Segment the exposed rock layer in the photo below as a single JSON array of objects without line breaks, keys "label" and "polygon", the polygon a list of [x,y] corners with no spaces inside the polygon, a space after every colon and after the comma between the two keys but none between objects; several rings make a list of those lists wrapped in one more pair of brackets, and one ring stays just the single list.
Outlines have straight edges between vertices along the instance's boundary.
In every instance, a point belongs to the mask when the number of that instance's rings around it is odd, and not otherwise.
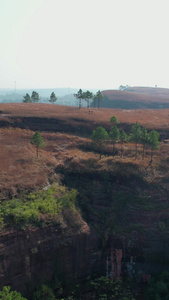
[{"label": "exposed rock layer", "polygon": [[0,235],[0,285],[1,289],[5,285],[10,285],[14,289],[21,292],[28,297],[38,285],[51,280],[58,274],[63,281],[69,277],[73,280],[85,277],[92,272],[98,272],[101,266],[101,253],[99,250],[97,236],[89,229],[83,232],[65,232],[56,226],[50,226],[44,229],[38,229],[22,231],[14,231],[12,230]]}]

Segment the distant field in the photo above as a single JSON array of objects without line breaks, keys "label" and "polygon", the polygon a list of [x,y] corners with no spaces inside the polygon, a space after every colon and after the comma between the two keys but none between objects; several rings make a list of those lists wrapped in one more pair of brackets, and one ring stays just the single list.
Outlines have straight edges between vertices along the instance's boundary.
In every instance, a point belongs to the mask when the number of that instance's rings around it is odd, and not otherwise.
[{"label": "distant field", "polygon": [[[159,88],[134,87],[130,87],[125,90],[121,91],[117,90],[108,90],[102,91],[102,93],[105,97],[104,101],[101,102],[101,106],[117,107],[121,107],[128,108],[126,107],[135,108],[168,108],[169,106],[169,89]],[[109,98],[110,102],[108,100]]]}]

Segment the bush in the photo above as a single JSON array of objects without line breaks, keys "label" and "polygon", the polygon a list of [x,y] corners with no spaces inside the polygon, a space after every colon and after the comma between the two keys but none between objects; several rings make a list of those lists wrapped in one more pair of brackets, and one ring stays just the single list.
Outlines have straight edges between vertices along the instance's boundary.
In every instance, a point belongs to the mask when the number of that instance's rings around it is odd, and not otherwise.
[{"label": "bush", "polygon": [[5,300],[27,300],[27,299],[21,296],[21,294],[16,291],[11,291],[10,293],[10,288],[11,290],[10,286],[4,286],[2,291],[0,291],[0,299]]},{"label": "bush", "polygon": [[90,282],[92,291],[91,299],[96,299],[103,300],[110,299],[129,300],[135,300],[135,299],[131,291],[129,286],[124,283],[123,281],[116,279],[112,280],[114,279],[107,277],[103,276],[101,277],[96,279]]},{"label": "bush", "polygon": [[1,227],[6,224],[11,225],[24,225],[25,226],[30,224],[39,225],[43,222],[44,223],[48,223],[55,220],[55,217],[66,207],[70,208],[75,209],[75,203],[77,194],[76,190],[67,191],[65,187],[56,185],[52,185],[48,190],[44,191],[40,191],[32,193],[27,196],[21,196],[18,198],[14,198],[9,201],[5,201],[1,203],[0,219]]},{"label": "bush", "polygon": [[46,285],[42,285],[41,288],[42,289],[40,289],[34,293],[34,300],[54,300],[56,299],[54,294],[51,288]]},{"label": "bush", "polygon": [[145,292],[145,299],[148,300],[168,300],[169,298],[169,272],[165,271],[158,276],[154,277],[151,279]]}]

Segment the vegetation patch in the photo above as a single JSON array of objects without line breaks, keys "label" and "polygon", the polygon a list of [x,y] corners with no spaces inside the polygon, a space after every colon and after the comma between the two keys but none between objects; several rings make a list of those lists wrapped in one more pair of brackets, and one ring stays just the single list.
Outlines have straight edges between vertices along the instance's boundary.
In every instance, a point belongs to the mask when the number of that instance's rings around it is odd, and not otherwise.
[{"label": "vegetation patch", "polygon": [[53,285],[43,284],[34,294],[34,300],[44,300],[48,299],[53,300],[57,299],[64,300],[77,300],[82,299],[80,300],[89,299],[106,300],[110,299],[121,300],[135,300],[135,295],[137,294],[136,289],[133,289],[133,283],[129,281],[125,281],[117,279],[110,277],[103,276],[96,278],[91,279],[90,275],[86,280],[77,284],[69,283],[63,286],[63,282],[59,280],[52,284]]},{"label": "vegetation patch", "polygon": [[53,185],[45,191],[40,191],[32,193],[28,195],[21,194],[18,198],[14,197],[12,200],[8,201],[1,202],[0,217],[1,226],[9,225],[16,226],[28,226],[32,224],[34,225],[41,226],[48,224],[52,222],[56,222],[56,223],[60,222],[58,216],[65,208],[70,208],[75,211],[75,204],[77,193],[78,192],[74,189],[70,191],[66,190],[66,188],[62,186],[55,185]]},{"label": "vegetation patch", "polygon": [[151,280],[149,282],[147,287],[145,291],[144,299],[149,300],[161,300],[159,299],[167,300],[169,297],[168,298],[169,292],[169,272],[167,271],[165,271],[159,275],[153,276]]}]

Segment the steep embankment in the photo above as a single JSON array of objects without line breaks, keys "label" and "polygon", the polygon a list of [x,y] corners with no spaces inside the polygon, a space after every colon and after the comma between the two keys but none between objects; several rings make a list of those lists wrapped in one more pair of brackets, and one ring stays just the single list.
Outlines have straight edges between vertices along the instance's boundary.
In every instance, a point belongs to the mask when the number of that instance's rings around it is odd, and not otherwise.
[{"label": "steep embankment", "polygon": [[85,158],[77,162],[78,158],[73,158],[67,160],[63,166],[59,166],[58,171],[64,174],[64,182],[67,186],[76,188],[79,192],[79,203],[85,220],[95,228],[99,236],[102,240],[105,255],[111,260],[111,252],[117,249],[121,250],[122,254],[122,274],[125,274],[130,266],[130,272],[138,276],[144,273],[160,272],[162,270],[169,270],[168,262],[169,258],[168,252],[169,248],[169,241],[168,237],[169,227],[168,217],[169,213],[169,202],[168,197],[169,187],[167,183],[169,176],[167,165],[165,168],[165,176],[163,170],[166,162],[162,162],[155,166],[142,165],[135,163],[124,161],[122,162],[106,158],[99,161],[95,159],[85,160]]}]

